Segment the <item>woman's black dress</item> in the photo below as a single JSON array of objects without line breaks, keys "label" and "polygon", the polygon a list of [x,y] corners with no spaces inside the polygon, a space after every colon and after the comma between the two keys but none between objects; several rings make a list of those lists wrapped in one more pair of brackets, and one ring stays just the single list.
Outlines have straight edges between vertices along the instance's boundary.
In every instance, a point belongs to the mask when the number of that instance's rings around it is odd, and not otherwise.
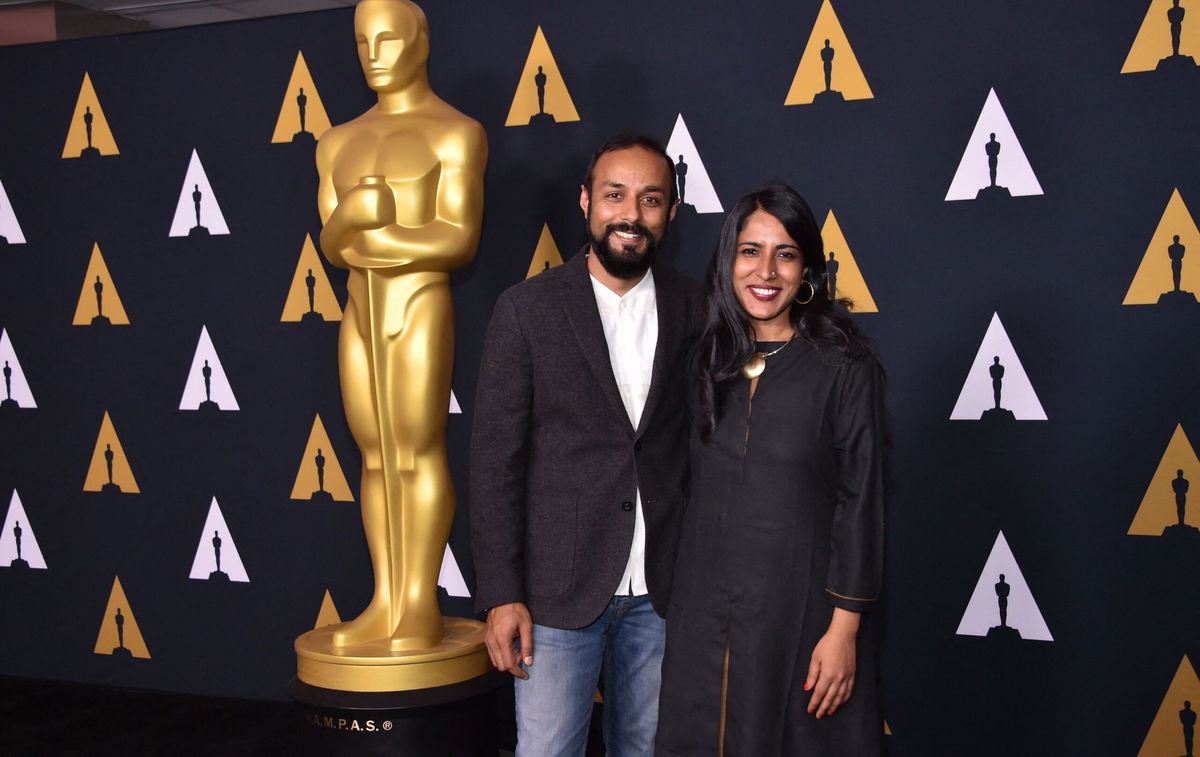
[{"label": "woman's black dress", "polygon": [[751,399],[749,381],[740,377],[718,389],[723,399],[711,444],[703,444],[693,430],[691,499],[686,512],[669,608],[656,754],[694,757],[717,754],[725,653],[729,652],[725,713],[724,756],[733,757],[780,755],[865,757],[881,754],[882,726],[870,614],[864,614],[858,641],[855,685],[851,698],[833,715],[818,720],[805,712],[810,693],[803,690],[813,648],[828,628],[834,606],[861,612],[870,608],[880,589],[883,518],[884,378],[875,358],[837,359],[798,339],[770,358]]}]

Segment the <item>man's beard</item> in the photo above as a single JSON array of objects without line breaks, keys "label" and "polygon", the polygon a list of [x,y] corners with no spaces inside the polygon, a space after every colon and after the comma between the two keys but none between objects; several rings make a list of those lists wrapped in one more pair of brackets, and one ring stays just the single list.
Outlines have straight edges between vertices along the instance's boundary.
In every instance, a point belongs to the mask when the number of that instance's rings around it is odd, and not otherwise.
[{"label": "man's beard", "polygon": [[[592,249],[605,270],[614,277],[627,280],[641,277],[653,264],[662,239],[656,239],[646,227],[639,223],[619,223],[606,225],[602,236],[598,238],[592,235],[589,216],[587,227]],[[641,234],[645,244],[645,251],[640,254],[633,250],[631,245],[620,245],[623,249],[615,250],[609,243],[614,231]]]}]

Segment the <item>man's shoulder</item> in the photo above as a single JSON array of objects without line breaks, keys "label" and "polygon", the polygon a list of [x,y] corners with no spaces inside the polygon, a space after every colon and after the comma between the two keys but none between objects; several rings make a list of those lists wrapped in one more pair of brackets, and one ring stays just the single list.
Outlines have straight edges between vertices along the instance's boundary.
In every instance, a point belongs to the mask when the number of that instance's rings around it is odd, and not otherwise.
[{"label": "man's shoulder", "polygon": [[541,301],[554,295],[569,279],[571,275],[570,267],[572,258],[563,264],[538,273],[507,288],[500,296],[498,301],[508,301],[519,304]]}]

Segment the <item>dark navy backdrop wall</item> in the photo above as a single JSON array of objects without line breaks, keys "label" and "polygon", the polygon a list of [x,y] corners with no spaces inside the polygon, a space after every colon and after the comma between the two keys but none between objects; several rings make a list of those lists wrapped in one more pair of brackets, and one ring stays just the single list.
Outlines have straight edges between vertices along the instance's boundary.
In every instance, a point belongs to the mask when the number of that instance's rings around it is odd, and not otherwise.
[{"label": "dark navy backdrop wall", "polygon": [[[460,502],[450,545],[469,587],[475,585],[466,521],[466,454],[480,348],[494,298],[525,276],[545,224],[565,258],[584,240],[577,188],[590,150],[615,131],[642,130],[668,141],[681,115],[700,161],[689,160],[693,188],[706,173],[724,209],[763,178],[795,184],[823,221],[832,210],[879,311],[857,316],[878,341],[888,369],[895,437],[884,655],[890,749],[896,754],[1137,754],[1151,732],[1180,733],[1168,687],[1200,697],[1191,664],[1200,658],[1200,544],[1127,534],[1176,427],[1200,439],[1200,308],[1121,304],[1173,192],[1200,203],[1200,71],[1120,73],[1150,2],[1091,7],[1038,3],[837,2],[836,13],[874,97],[838,103],[783,105],[822,3],[501,3],[429,0],[432,84],[442,97],[484,124],[490,139],[484,234],[476,262],[453,275],[458,344],[453,389],[464,413],[449,416],[449,450]],[[26,242],[0,248],[0,320],[37,406],[0,413],[0,508],[16,489],[46,569],[0,569],[0,674],[275,699],[294,670],[291,639],[314,625],[326,590],[344,619],[366,606],[371,578],[356,502],[290,499],[315,415],[321,415],[337,462],[357,494],[358,456],[342,415],[336,368],[337,325],[280,322],[305,235],[318,236],[312,144],[270,143],[298,51],[335,125],[372,105],[355,57],[351,11],[334,11],[158,33],[1,49],[0,183]],[[1003,139],[1006,171],[1024,155],[1042,191],[993,201],[945,199],[992,89],[1021,145]],[[577,122],[504,126],[539,26],[580,118]],[[950,419],[966,383],[991,396],[991,374],[972,372],[977,351],[1011,343],[1004,406],[1027,403],[1009,424]],[[168,236],[193,149],[199,156],[230,233],[203,238]],[[202,326],[208,331],[240,410],[211,414],[179,409]],[[60,157],[85,71],[93,84],[120,153],[91,160]],[[71,325],[93,245],[98,244],[131,324],[104,329]],[[214,496],[249,582],[189,579]],[[106,411],[140,490],[116,495],[82,490]],[[688,211],[672,229],[666,256],[683,271],[701,276],[724,214]],[[111,656],[110,594],[117,576],[149,658]],[[1024,638],[1001,639],[989,556],[1010,567],[1010,622]],[[346,273],[326,265],[324,272],[344,305]],[[470,615],[470,598],[445,596],[447,613]]]}]

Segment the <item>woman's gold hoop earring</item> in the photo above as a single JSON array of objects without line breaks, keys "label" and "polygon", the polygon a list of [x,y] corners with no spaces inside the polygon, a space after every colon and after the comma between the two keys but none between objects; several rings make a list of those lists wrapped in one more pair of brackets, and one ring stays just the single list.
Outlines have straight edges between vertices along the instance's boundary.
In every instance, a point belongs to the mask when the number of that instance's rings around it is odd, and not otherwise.
[{"label": "woman's gold hoop earring", "polygon": [[810,282],[806,280],[802,282],[810,287],[810,293],[806,300],[801,301],[797,298],[793,298],[796,304],[805,305],[811,302],[814,298],[816,293],[815,290],[815,286]]}]

